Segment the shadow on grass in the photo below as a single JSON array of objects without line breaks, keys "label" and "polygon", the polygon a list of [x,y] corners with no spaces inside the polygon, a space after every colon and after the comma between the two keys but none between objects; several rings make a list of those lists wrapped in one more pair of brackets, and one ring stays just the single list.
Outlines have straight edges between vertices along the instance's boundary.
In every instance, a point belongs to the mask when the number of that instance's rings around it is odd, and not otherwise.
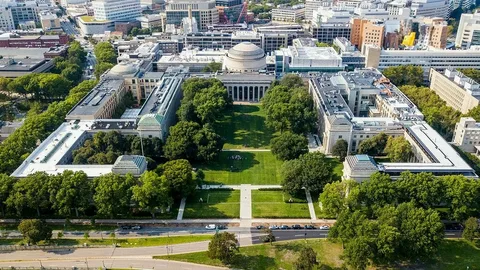
[{"label": "shadow on grass", "polygon": [[426,262],[427,269],[476,269],[474,267],[478,267],[480,264],[480,248],[478,248],[480,241],[476,241],[476,246],[472,243],[462,240],[445,240],[440,246],[438,250],[437,255],[432,258],[432,260]]},{"label": "shadow on grass", "polygon": [[236,254],[232,260],[231,264],[229,264],[229,267],[235,269],[266,269],[271,268],[269,269],[275,268],[279,269],[279,268],[276,263],[274,258],[269,257],[262,255],[250,255]]},{"label": "shadow on grass", "polygon": [[225,140],[225,144],[239,145],[239,146],[256,148],[267,147],[270,143],[270,139],[272,138],[273,130],[268,128],[265,124],[265,117],[260,115],[252,114],[261,110],[258,106],[236,105],[227,112],[222,120],[216,123],[216,129]]},{"label": "shadow on grass", "polygon": [[233,172],[231,173],[240,172],[249,169],[256,165],[260,163],[259,161],[255,159],[255,153],[250,152],[232,151],[226,152],[221,152],[217,159],[206,164],[200,164],[198,167],[204,170],[220,171]]},{"label": "shadow on grass", "polygon": [[[233,197],[239,195],[239,191],[227,190],[197,190],[194,195],[188,198],[187,199],[183,217],[186,218],[239,218],[239,206],[240,208],[239,198],[236,200],[232,200]],[[238,208],[238,214],[235,209]]]}]

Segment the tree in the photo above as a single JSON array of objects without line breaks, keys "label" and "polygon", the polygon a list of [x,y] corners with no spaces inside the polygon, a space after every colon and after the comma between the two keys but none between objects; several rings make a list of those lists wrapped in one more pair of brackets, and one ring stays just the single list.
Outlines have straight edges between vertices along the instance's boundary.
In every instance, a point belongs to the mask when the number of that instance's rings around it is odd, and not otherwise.
[{"label": "tree", "polygon": [[63,231],[59,231],[58,233],[57,231],[57,239],[61,239],[65,236],[64,235]]},{"label": "tree", "polygon": [[114,49],[112,45],[108,42],[100,42],[98,43],[97,43],[94,49],[94,53],[97,60],[97,63],[108,63],[115,64],[116,62],[116,54]]},{"label": "tree", "polygon": [[13,190],[13,187],[16,181],[15,178],[9,176],[5,174],[0,174],[0,205],[2,213],[2,216],[5,216],[6,206],[6,202]]},{"label": "tree", "polygon": [[175,125],[170,128],[170,133],[168,137],[164,148],[164,152],[166,157],[171,160],[177,159],[184,158],[192,160],[196,158],[197,151],[197,147],[193,139],[200,129],[200,124],[193,122],[180,121]]},{"label": "tree", "polygon": [[214,72],[221,71],[222,69],[222,63],[218,62],[212,62],[210,63],[202,69],[202,72]]},{"label": "tree", "polygon": [[196,182],[192,174],[192,167],[188,160],[182,159],[169,161],[162,165],[163,176],[165,177],[166,185],[168,186],[171,196],[175,198],[181,198],[186,197],[192,194],[196,187]]},{"label": "tree", "polygon": [[322,193],[320,194],[319,201],[321,204],[322,213],[323,213],[330,217],[336,217],[343,211],[347,209],[356,209],[358,205],[359,184],[352,180],[348,180],[344,181],[338,181],[326,184],[324,188]]},{"label": "tree", "polygon": [[68,80],[75,83],[80,81],[82,77],[82,70],[79,65],[73,64],[75,65],[70,65],[61,71],[61,76],[65,77]]},{"label": "tree", "polygon": [[111,217],[112,218],[120,214],[129,213],[132,193],[132,188],[135,184],[135,179],[130,173],[125,176],[121,176],[116,174],[111,173],[95,178],[94,182],[95,193],[93,197],[98,214]]},{"label": "tree", "polygon": [[44,220],[34,219],[23,219],[18,226],[18,229],[27,243],[34,245],[41,241],[47,241],[51,239],[52,235],[52,229],[48,226]]},{"label": "tree", "polygon": [[271,246],[272,244],[272,243],[276,241],[276,239],[274,235],[272,230],[268,228],[266,228],[265,227],[264,232],[266,235],[262,237],[263,242],[270,242]]},{"label": "tree", "polygon": [[424,172],[416,174],[406,171],[408,172],[402,172],[399,179],[395,183],[398,189],[399,198],[401,202],[406,202],[413,201],[417,206],[425,208],[433,208],[440,205],[445,201],[445,192],[446,188],[442,179],[434,176],[433,174]]},{"label": "tree", "polygon": [[338,217],[337,222],[333,225],[328,234],[328,238],[334,240],[340,240],[340,241],[344,247],[348,242],[357,237],[359,233],[364,225],[367,218],[365,214],[358,210],[354,212],[348,209],[341,212]]},{"label": "tree", "polygon": [[229,99],[226,89],[223,85],[216,84],[196,93],[193,99],[193,104],[195,108],[195,112],[202,123],[211,123],[217,119],[225,109],[228,104],[227,100]]},{"label": "tree", "polygon": [[25,208],[35,209],[38,217],[39,215],[40,217],[41,209],[46,209],[50,208],[49,195],[48,188],[50,179],[49,175],[44,172],[37,172],[19,180],[14,184],[12,192],[8,198],[6,203],[9,208],[14,208],[19,216],[22,216],[23,212]]},{"label": "tree", "polygon": [[209,161],[215,159],[221,151],[223,147],[224,141],[213,129],[206,125],[192,138],[196,146],[197,151],[196,155],[196,159],[200,161]]},{"label": "tree", "polygon": [[406,162],[413,156],[413,152],[412,147],[408,141],[403,137],[389,137],[387,144],[385,148],[385,151],[391,162]]},{"label": "tree", "polygon": [[92,199],[91,183],[86,174],[82,171],[74,172],[67,170],[61,174],[52,177],[49,190],[50,192],[50,199],[52,206],[60,216],[71,216],[71,209],[75,209],[75,214],[78,218],[80,212],[85,211],[89,206]]},{"label": "tree", "polygon": [[388,141],[389,137],[389,136],[382,132],[370,138],[364,140],[359,144],[358,153],[361,154],[366,154],[372,156],[377,156],[383,153]]},{"label": "tree", "polygon": [[218,259],[224,263],[230,263],[235,253],[239,250],[238,245],[239,244],[237,239],[233,233],[224,232],[222,233],[218,233],[214,235],[208,246],[207,254],[209,258],[214,259]]},{"label": "tree", "polygon": [[477,236],[479,228],[478,221],[477,219],[473,217],[469,217],[466,221],[465,224],[464,229],[462,233],[462,237],[467,240],[469,241],[473,241],[476,236]]},{"label": "tree", "polygon": [[468,69],[460,69],[461,72],[466,76],[472,79],[476,82],[480,82],[480,70],[471,68],[466,68]]},{"label": "tree", "polygon": [[173,204],[173,199],[170,197],[169,192],[165,178],[158,175],[152,171],[145,171],[139,179],[139,185],[133,186],[133,194],[132,199],[137,202],[140,208],[144,209],[150,212],[153,218],[155,218],[155,213],[160,209],[164,210]]},{"label": "tree", "polygon": [[106,62],[99,62],[95,67],[95,69],[94,74],[97,79],[98,80],[102,74],[106,71],[110,69],[114,66],[112,63]]},{"label": "tree", "polygon": [[371,247],[369,241],[366,237],[360,237],[354,238],[351,242],[347,244],[342,257],[345,261],[346,264],[350,266],[354,269],[362,270],[367,268],[370,263],[369,259],[372,257],[372,252]]},{"label": "tree", "polygon": [[311,132],[315,127],[317,119],[317,114],[314,105],[312,96],[308,93],[308,89],[304,85],[302,80],[299,76],[288,74],[278,84],[269,89],[269,90],[263,98],[262,101],[266,114],[266,118],[265,122],[267,126],[281,132],[289,130],[297,134]]},{"label": "tree", "polygon": [[347,141],[343,139],[338,139],[332,148],[332,155],[336,156],[343,162],[348,154],[348,145]]},{"label": "tree", "polygon": [[308,153],[308,142],[307,138],[303,135],[299,135],[291,132],[287,130],[271,140],[271,150],[274,155],[280,160],[290,160],[295,159],[304,154]]},{"label": "tree", "polygon": [[310,247],[303,247],[298,258],[295,263],[295,266],[297,270],[310,270],[314,269],[315,266],[319,264],[317,260],[317,255],[315,251]]},{"label": "tree", "polygon": [[458,175],[450,175],[442,178],[445,188],[445,201],[448,208],[448,214],[450,219],[461,221],[466,219],[471,216],[477,215],[480,208],[480,184],[478,181]]},{"label": "tree", "polygon": [[313,153],[308,153],[301,156],[297,159],[288,161],[283,164],[282,169],[283,181],[282,183],[284,190],[293,195],[301,194],[303,187],[314,193],[318,193],[322,191],[324,186],[328,183],[332,181],[333,169],[331,165],[323,154],[317,152]]},{"label": "tree", "polygon": [[87,240],[90,238],[89,232],[87,231],[85,232],[84,233],[83,237],[86,241]]},{"label": "tree", "polygon": [[319,47],[331,47],[331,45],[327,43],[321,42],[316,42],[316,46]]},{"label": "tree", "polygon": [[385,77],[389,78],[392,83],[398,86],[408,85],[421,86],[423,85],[423,71],[422,67],[418,66],[410,65],[401,65],[399,66],[394,66],[386,68],[382,72]]},{"label": "tree", "polygon": [[363,182],[360,186],[360,196],[362,201],[369,207],[382,207],[389,204],[394,203],[398,201],[398,192],[397,188],[395,184],[391,179],[389,175],[377,172],[370,176],[369,180]]}]

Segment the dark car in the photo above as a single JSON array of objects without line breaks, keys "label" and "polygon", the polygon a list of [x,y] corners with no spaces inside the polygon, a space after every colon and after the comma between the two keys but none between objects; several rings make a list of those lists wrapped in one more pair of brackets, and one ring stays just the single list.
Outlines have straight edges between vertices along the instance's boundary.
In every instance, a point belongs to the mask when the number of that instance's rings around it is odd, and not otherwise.
[{"label": "dark car", "polygon": [[280,229],[285,230],[289,229],[289,226],[285,225],[282,225],[281,224]]},{"label": "dark car", "polygon": [[132,229],[135,230],[140,230],[143,228],[139,225],[135,225],[137,226],[133,226]]},{"label": "dark car", "polygon": [[459,231],[463,230],[463,225],[459,223],[447,223],[449,224],[445,224],[445,230]]},{"label": "dark car", "polygon": [[313,225],[305,225],[305,229],[315,229],[315,226]]},{"label": "dark car", "polygon": [[223,230],[228,228],[224,225],[218,225],[217,228],[219,230]]},{"label": "dark car", "polygon": [[258,225],[257,227],[256,225],[256,229],[260,230],[266,228],[262,225]]},{"label": "dark car", "polygon": [[123,225],[122,224],[121,229],[126,230],[130,230],[131,228],[132,227],[127,225]]},{"label": "dark car", "polygon": [[296,224],[292,226],[292,229],[302,229],[302,226],[298,224]]}]

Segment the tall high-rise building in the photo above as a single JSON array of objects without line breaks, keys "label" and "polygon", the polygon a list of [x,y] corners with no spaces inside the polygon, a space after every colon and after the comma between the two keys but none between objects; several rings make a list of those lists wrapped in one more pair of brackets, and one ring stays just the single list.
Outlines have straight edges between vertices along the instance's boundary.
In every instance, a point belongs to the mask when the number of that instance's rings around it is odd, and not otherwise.
[{"label": "tall high-rise building", "polygon": [[463,49],[467,49],[471,47],[469,46],[476,45],[480,45],[480,13],[476,12],[478,13],[470,14],[465,13],[461,15],[458,27],[455,44],[456,47],[460,47]]},{"label": "tall high-rise building", "polygon": [[361,50],[364,44],[373,44],[382,47],[385,33],[385,27],[382,21],[375,20],[371,20],[359,18],[353,18],[351,21],[351,32],[350,39],[351,43]]},{"label": "tall high-rise building", "polygon": [[188,17],[188,11],[191,6],[192,15],[196,20],[201,30],[206,30],[208,25],[215,24],[219,22],[219,14],[217,9],[215,0],[208,0],[204,1],[200,0],[171,0],[167,3],[166,10],[166,24],[173,24],[176,26],[180,26],[183,18]]},{"label": "tall high-rise building", "polygon": [[448,26],[446,21],[442,18],[423,18],[419,25],[418,42],[417,47],[425,50],[428,46],[440,49],[445,49],[448,35]]},{"label": "tall high-rise building", "polygon": [[0,6],[0,29],[4,31],[7,31],[15,29],[15,26],[12,13],[10,7],[6,6],[2,6],[1,8]]},{"label": "tall high-rise building", "polygon": [[92,6],[94,10],[94,15],[96,20],[101,21],[132,21],[136,18],[141,16],[141,8],[139,0],[96,0],[92,2]]}]

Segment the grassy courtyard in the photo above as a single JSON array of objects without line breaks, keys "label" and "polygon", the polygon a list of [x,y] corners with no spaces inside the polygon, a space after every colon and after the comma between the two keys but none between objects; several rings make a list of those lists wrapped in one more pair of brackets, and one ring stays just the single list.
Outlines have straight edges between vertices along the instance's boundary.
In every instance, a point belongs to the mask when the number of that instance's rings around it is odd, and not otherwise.
[{"label": "grassy courtyard", "polygon": [[222,120],[217,122],[219,126],[218,130],[220,134],[226,141],[223,149],[265,148],[269,148],[269,144],[272,137],[273,131],[265,126],[265,113],[260,105],[234,105],[225,115],[225,116]]},{"label": "grassy courtyard", "polygon": [[[341,267],[344,262],[339,258],[343,252],[341,244],[333,243],[326,240],[300,240],[302,241],[280,242],[271,244],[264,244],[245,247],[241,247],[239,253],[235,255],[232,263],[228,266],[235,269],[294,269],[294,263],[302,247],[306,245],[312,247],[317,253],[317,260],[322,264],[316,269],[346,269]],[[471,244],[461,240],[445,240],[440,246],[437,254],[425,262],[419,262],[418,265],[414,264],[400,264],[377,268],[371,266],[367,269],[424,269],[441,270],[480,269],[480,249]],[[165,259],[226,267],[218,260],[214,260],[207,257],[206,252],[198,252],[184,254],[165,256],[156,256],[155,259]]]},{"label": "grassy courtyard", "polygon": [[198,190],[193,197],[187,199],[183,218],[238,218],[240,214],[240,191],[236,190]]},{"label": "grassy courtyard", "polygon": [[292,204],[287,202],[290,198],[290,196],[282,191],[272,190],[252,190],[252,213],[253,217],[258,218],[310,218],[308,207],[305,195],[300,198],[296,198]]},{"label": "grassy courtyard", "polygon": [[207,184],[223,184],[227,185],[252,184],[262,185],[277,184],[281,184],[281,174],[280,172],[283,162],[276,159],[271,152],[251,152],[228,151],[224,152],[221,152],[217,160],[205,165],[198,166],[205,172],[205,179]]}]

